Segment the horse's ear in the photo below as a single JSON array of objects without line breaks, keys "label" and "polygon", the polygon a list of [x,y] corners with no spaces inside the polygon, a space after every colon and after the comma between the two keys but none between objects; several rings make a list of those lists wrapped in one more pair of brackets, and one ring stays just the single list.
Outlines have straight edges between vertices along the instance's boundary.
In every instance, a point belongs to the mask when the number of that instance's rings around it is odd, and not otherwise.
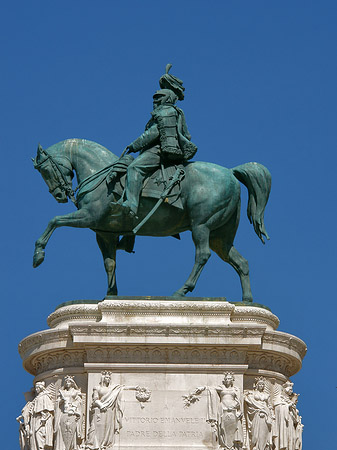
[{"label": "horse's ear", "polygon": [[40,143],[38,143],[37,152],[37,157],[34,159],[33,157],[32,160],[35,168],[37,168],[38,162],[40,160],[41,156],[42,152],[43,154],[43,149]]}]

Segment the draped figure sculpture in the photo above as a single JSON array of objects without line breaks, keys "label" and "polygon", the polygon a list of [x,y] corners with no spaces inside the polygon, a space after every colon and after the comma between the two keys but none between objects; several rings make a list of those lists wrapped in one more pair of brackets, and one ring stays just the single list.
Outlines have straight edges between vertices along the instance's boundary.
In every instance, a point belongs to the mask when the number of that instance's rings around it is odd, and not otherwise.
[{"label": "draped figure sculpture", "polygon": [[272,450],[272,425],[275,418],[271,402],[270,394],[266,388],[266,379],[263,377],[259,377],[255,379],[255,383],[252,390],[248,390],[244,392],[244,408],[247,430],[247,438],[246,448],[250,450]]},{"label": "draped figure sculpture", "polygon": [[302,450],[302,436],[304,424],[303,426],[302,422],[302,418],[299,414],[299,410],[297,409],[297,405],[299,394],[293,394],[293,399],[295,411],[294,416],[295,419],[293,423],[296,425],[295,432],[295,447],[294,445],[295,450]]},{"label": "draped figure sculpture", "polygon": [[30,450],[30,422],[32,411],[33,404],[32,399],[27,401],[26,405],[23,408],[20,415],[16,419],[19,424],[19,442],[21,450]]},{"label": "draped figure sculpture", "polygon": [[110,372],[102,372],[100,384],[94,387],[93,391],[91,408],[90,409],[90,424],[85,445],[85,448],[89,450],[104,450],[113,446],[115,442],[115,437],[119,432],[122,427],[122,422],[123,412],[121,406],[121,394],[124,389],[132,390],[138,390],[138,386],[127,386],[111,383],[111,376]]},{"label": "draped figure sculpture", "polygon": [[212,387],[205,386],[197,388],[191,396],[199,395],[206,390],[207,394],[208,409],[207,420],[210,424],[216,436],[217,445],[226,450],[237,450],[242,448],[243,442],[242,414],[240,396],[240,390],[234,384],[234,374],[231,372],[225,372],[222,386]]},{"label": "draped figure sculpture", "polygon": [[296,408],[297,395],[293,393],[293,383],[289,381],[286,381],[279,392],[275,397],[274,401],[275,415],[275,423],[273,429],[273,431],[275,450],[297,450],[296,445],[299,449],[299,443],[296,444],[298,419],[299,420],[298,412]]},{"label": "draped figure sculpture", "polygon": [[82,394],[75,381],[73,376],[66,376],[64,379],[64,385],[59,389],[55,412],[55,439],[54,450],[79,450],[82,439],[82,417],[83,413],[82,406]]},{"label": "draped figure sculpture", "polygon": [[33,401],[30,409],[29,428],[30,437],[29,441],[30,445],[29,450],[51,450],[53,447],[53,429],[54,407],[54,403],[52,399],[52,392],[46,388],[45,381],[35,383],[35,390],[36,396]]}]

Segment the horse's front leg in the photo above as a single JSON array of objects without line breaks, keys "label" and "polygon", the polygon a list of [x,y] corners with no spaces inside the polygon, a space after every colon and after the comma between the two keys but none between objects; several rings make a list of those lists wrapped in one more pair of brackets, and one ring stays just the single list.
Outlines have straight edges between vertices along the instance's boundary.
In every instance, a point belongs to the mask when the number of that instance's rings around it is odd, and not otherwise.
[{"label": "horse's front leg", "polygon": [[33,259],[33,267],[35,268],[39,266],[44,260],[45,254],[44,248],[45,248],[51,236],[56,229],[56,228],[64,226],[84,228],[90,228],[92,219],[88,211],[83,209],[63,216],[55,216],[48,224],[44,232],[36,242],[35,245],[35,249]]}]

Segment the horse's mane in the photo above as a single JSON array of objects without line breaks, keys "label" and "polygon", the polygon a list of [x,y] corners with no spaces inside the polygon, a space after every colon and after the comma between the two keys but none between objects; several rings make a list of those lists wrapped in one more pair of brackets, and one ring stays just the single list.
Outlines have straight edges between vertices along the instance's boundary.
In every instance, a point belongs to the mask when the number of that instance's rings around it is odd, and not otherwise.
[{"label": "horse's mane", "polygon": [[112,161],[118,157],[105,147],[95,142],[86,139],[76,138],[70,138],[72,139],[67,139],[59,142],[53,145],[48,148],[48,152],[54,155],[54,156],[59,155],[62,151],[75,153],[80,145],[82,151],[86,151],[89,153],[95,153],[100,152],[102,157],[107,159],[109,162]]}]

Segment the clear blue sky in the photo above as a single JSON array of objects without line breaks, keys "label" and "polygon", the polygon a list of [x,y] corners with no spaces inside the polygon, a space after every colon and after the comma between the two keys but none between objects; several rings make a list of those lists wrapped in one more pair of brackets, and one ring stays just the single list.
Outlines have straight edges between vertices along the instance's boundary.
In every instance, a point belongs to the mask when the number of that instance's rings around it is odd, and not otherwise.
[{"label": "clear blue sky", "polygon": [[[264,219],[272,240],[263,247],[246,218],[246,189],[242,188],[242,217],[235,245],[250,262],[252,287],[255,301],[268,305],[281,321],[279,329],[297,335],[307,343],[308,351],[301,372],[293,377],[304,425],[304,449],[334,448],[335,438],[331,428],[335,416],[336,366],[336,291],[336,154],[337,6],[335,1],[170,1],[23,1],[13,1],[2,6],[0,18],[1,48],[1,122],[0,143],[2,151],[2,219],[1,223],[2,325],[2,409],[6,414],[2,448],[18,449],[18,429],[15,419],[24,404],[23,392],[30,389],[33,377],[23,371],[17,349],[18,342],[29,334],[46,328],[46,317],[60,302],[77,299],[102,299],[106,289],[105,272],[94,234],[90,230],[58,229],[46,249],[46,261],[37,269],[31,268],[34,243],[53,216],[70,212],[74,206],[57,204],[29,159],[35,155],[38,142],[47,147],[66,138],[77,137],[93,140],[120,154],[125,146],[142,132],[152,108],[152,96],[167,62],[173,63],[172,73],[185,80],[186,96],[182,104],[193,140],[199,147],[197,158],[230,167],[250,161],[262,162],[273,175],[273,188]],[[193,264],[194,252],[190,234],[185,232],[180,242],[170,238],[137,238],[135,255],[119,253],[117,272],[120,295],[169,295],[183,283]],[[240,300],[240,281],[233,269],[213,255],[202,274],[194,294],[198,296],[225,296],[231,301]]]}]

